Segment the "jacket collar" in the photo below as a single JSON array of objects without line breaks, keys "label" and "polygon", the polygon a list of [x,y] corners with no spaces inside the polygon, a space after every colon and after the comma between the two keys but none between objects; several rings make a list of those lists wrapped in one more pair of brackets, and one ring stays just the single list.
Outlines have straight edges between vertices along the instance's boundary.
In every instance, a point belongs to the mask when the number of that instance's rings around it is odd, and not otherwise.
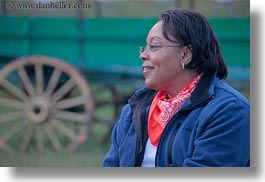
[{"label": "jacket collar", "polygon": [[214,89],[217,78],[215,73],[214,75],[204,75],[201,80],[200,82],[192,94],[190,100],[192,107],[194,107],[201,104],[205,102],[214,95]]}]

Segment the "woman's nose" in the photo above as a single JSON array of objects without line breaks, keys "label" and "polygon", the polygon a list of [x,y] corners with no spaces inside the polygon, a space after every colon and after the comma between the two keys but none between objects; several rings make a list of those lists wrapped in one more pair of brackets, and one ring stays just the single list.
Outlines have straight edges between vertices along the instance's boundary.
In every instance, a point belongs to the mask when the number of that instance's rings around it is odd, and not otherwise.
[{"label": "woman's nose", "polygon": [[145,50],[144,52],[140,53],[140,57],[139,55],[140,59],[144,61],[148,59],[148,56]]}]

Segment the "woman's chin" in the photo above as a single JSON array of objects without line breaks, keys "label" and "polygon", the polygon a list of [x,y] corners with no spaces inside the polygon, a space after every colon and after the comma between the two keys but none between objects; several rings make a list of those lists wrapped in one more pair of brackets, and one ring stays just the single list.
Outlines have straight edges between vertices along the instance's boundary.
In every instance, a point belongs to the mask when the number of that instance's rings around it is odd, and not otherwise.
[{"label": "woman's chin", "polygon": [[145,85],[147,88],[157,90],[158,88],[157,82],[154,81],[149,79],[145,79]]}]

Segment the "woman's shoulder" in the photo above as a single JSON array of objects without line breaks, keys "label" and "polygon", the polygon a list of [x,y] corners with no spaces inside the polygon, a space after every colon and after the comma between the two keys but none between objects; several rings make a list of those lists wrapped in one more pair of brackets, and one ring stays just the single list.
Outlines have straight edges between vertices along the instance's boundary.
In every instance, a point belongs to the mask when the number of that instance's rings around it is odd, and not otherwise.
[{"label": "woman's shoulder", "polygon": [[224,101],[227,100],[237,102],[238,104],[242,104],[248,106],[249,108],[249,102],[247,98],[238,90],[233,87],[226,82],[224,81],[218,81],[216,85],[216,90],[215,94],[217,98],[219,98]]}]

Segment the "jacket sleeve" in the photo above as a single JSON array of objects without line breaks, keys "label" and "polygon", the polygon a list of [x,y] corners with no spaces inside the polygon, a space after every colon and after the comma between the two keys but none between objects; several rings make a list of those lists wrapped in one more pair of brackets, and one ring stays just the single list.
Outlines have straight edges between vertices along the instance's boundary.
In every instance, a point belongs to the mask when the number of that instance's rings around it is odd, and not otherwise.
[{"label": "jacket sleeve", "polygon": [[128,104],[124,106],[121,112],[121,114],[120,118],[113,128],[111,138],[112,143],[109,150],[106,155],[102,163],[102,166],[105,167],[120,167],[120,159],[119,152],[120,146],[123,140],[128,127],[125,126],[127,126],[126,122],[128,119],[131,112],[130,113],[130,108]]},{"label": "jacket sleeve", "polygon": [[105,167],[119,167],[119,160],[118,151],[118,147],[115,135],[116,135],[118,126],[118,122],[114,127],[112,133],[112,143],[109,150],[106,155],[103,161],[102,166]]},{"label": "jacket sleeve", "polygon": [[215,102],[215,106],[210,104],[211,111],[207,113],[203,113],[204,116],[200,116],[199,118],[197,131],[193,133],[195,135],[194,148],[193,152],[192,157],[185,159],[183,163],[183,167],[210,166],[217,167],[225,166],[236,167],[240,167],[249,166],[250,158],[250,109],[248,104],[239,100],[240,101],[226,102],[221,105]]}]

